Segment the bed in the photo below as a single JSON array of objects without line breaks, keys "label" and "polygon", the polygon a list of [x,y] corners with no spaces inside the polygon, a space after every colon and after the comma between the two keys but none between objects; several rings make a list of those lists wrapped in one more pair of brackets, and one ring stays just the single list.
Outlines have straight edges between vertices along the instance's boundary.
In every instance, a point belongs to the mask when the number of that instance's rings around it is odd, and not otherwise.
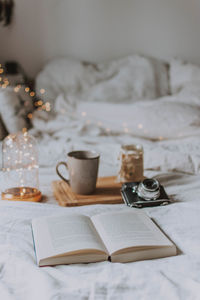
[{"label": "bed", "polygon": [[[0,293],[1,299],[155,299],[198,299],[200,291],[200,176],[200,67],[175,60],[168,65],[155,60],[138,56],[130,56],[114,62],[94,65],[63,59],[56,59],[46,65],[37,78],[37,93],[53,108],[51,112],[36,110],[33,119],[33,128],[29,131],[38,139],[40,159],[40,187],[44,197],[43,203],[25,203],[4,201],[0,201],[0,250],[1,272]],[[144,208],[145,212],[152,218],[177,246],[178,255],[174,257],[123,264],[106,262],[88,264],[64,265],[53,267],[38,268],[36,264],[31,229],[31,219],[35,217],[64,213],[70,214],[76,212],[91,215],[102,212],[126,209],[125,205],[99,205],[70,208],[59,207],[54,199],[50,185],[52,180],[58,179],[55,170],[56,163],[64,159],[68,151],[76,149],[92,149],[101,153],[99,176],[115,175],[118,170],[118,155],[121,144],[142,144],[144,148],[144,164],[146,176],[154,176],[165,186],[170,197],[174,200],[173,204],[164,207]]]}]

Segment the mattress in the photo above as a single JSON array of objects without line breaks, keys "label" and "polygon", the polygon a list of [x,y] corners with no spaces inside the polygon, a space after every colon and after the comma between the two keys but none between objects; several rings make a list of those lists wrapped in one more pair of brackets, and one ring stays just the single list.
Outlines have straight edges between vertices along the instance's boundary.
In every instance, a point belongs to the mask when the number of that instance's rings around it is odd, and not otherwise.
[{"label": "mattress", "polygon": [[[73,126],[68,126],[71,116],[65,116],[65,122],[61,122],[63,128],[59,127],[60,117],[49,119],[42,134],[36,126],[32,131],[38,138],[41,162],[40,175],[40,188],[44,196],[43,203],[25,203],[4,201],[0,201],[0,245],[1,275],[0,294],[2,299],[124,299],[196,299],[200,291],[200,238],[200,202],[199,147],[199,136],[195,134],[184,138],[154,141],[123,133],[119,134],[100,130],[94,126],[84,125],[74,118]],[[89,264],[67,265],[41,268],[37,267],[34,250],[31,229],[31,219],[35,217],[58,214],[65,212],[69,214],[73,212],[91,215],[102,212],[120,210],[125,209],[125,205],[99,205],[70,208],[63,208],[58,206],[53,196],[50,184],[52,180],[58,179],[55,170],[55,162],[66,158],[66,152],[72,149],[94,149],[100,152],[101,156],[99,175],[116,175],[118,167],[117,157],[121,142],[126,143],[139,143],[144,146],[145,168],[145,175],[150,177],[155,176],[163,184],[174,203],[164,207],[144,208],[147,213],[169,237],[176,245],[178,249],[178,255],[174,257],[123,264],[106,262]],[[48,133],[51,122],[55,122],[53,129]],[[42,118],[37,115],[38,121],[42,122]]]},{"label": "mattress", "polygon": [[[142,100],[131,103],[88,102],[70,98],[61,92],[56,96],[54,105],[55,109],[53,114],[38,110],[33,117],[33,128],[30,132],[38,139],[40,163],[40,188],[44,196],[43,203],[31,203],[0,201],[0,270],[1,274],[0,289],[0,299],[7,299],[33,300],[66,299],[198,299],[200,292],[200,154],[200,94],[198,84],[184,88],[176,94],[153,100]],[[100,212],[126,210],[125,204],[117,205],[98,205],[69,208],[59,207],[54,199],[50,185],[52,180],[58,179],[55,170],[56,162],[66,159],[66,153],[71,150],[84,149],[96,150],[101,154],[99,176],[117,175],[118,169],[118,154],[122,144],[141,144],[144,149],[144,174],[149,177],[156,177],[165,187],[167,192],[173,200],[173,204],[163,207],[144,208],[145,211],[177,246],[178,256],[123,264],[106,262],[48,267],[39,268],[36,264],[31,227],[31,219],[36,217],[59,214],[83,213],[91,216]],[[2,180],[0,184],[3,189]]]}]

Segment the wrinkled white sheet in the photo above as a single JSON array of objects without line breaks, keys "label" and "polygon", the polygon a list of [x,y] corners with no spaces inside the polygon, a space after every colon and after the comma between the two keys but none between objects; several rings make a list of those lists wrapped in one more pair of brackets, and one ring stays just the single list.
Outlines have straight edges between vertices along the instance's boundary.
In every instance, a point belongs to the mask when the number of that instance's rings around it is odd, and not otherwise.
[{"label": "wrinkled white sheet", "polygon": [[[192,84],[181,90],[179,94],[162,99],[155,100],[155,106],[143,115],[142,109],[139,116],[133,111],[134,118],[144,119],[148,117],[153,121],[145,124],[132,121],[132,115],[128,110],[133,107],[127,105],[135,105],[136,111],[142,105],[146,109],[151,107],[151,102],[130,104],[124,104],[123,109],[128,109],[123,121],[119,116],[120,106],[106,106],[106,104],[91,103],[86,106],[82,103],[69,101],[65,94],[58,95],[55,104],[55,113],[51,115],[38,111],[34,116],[32,134],[38,139],[40,155],[40,184],[45,203],[38,204],[0,201],[0,299],[41,300],[57,299],[61,300],[70,299],[168,299],[199,299],[200,291],[200,151],[200,141],[198,116],[200,104],[200,91],[198,85]],[[100,152],[101,156],[99,175],[112,175],[116,174],[118,167],[117,157],[121,143],[141,143],[144,148],[144,163],[146,176],[156,176],[165,187],[169,195],[176,201],[172,204],[164,207],[148,208],[144,209],[178,247],[178,255],[174,257],[123,264],[106,262],[90,264],[82,264],[40,268],[36,266],[31,229],[31,219],[39,216],[71,212],[84,213],[90,215],[111,210],[119,210],[128,209],[123,205],[100,205],[70,208],[62,208],[57,206],[51,190],[50,184],[52,180],[58,179],[55,172],[55,163],[66,158],[66,153],[73,149],[93,149]],[[178,108],[184,108],[183,115],[177,118]],[[166,122],[162,122],[162,112],[165,114]],[[144,125],[138,127],[133,130],[136,123]],[[155,107],[159,107],[160,116]],[[108,115],[105,121],[104,112]],[[167,110],[161,111],[167,106]]]},{"label": "wrinkled white sheet", "polygon": [[[172,173],[156,176],[166,186],[167,192],[178,201],[173,204],[163,207],[144,209],[171,239],[177,246],[179,250],[179,255],[175,257],[129,263],[125,264],[105,262],[88,264],[67,265],[41,268],[37,267],[34,253],[31,228],[31,219],[34,217],[75,212],[91,215],[110,210],[119,210],[128,209],[123,205],[110,205],[106,206],[100,205],[71,208],[63,208],[51,204],[15,203],[0,201],[0,272],[1,276],[0,287],[0,298],[4,300],[10,299],[31,300],[40,299],[44,300],[55,299],[63,300],[68,299],[163,299],[199,299],[200,287],[200,217],[199,195],[200,191],[200,176],[196,176]],[[50,203],[54,201],[49,188],[49,181],[55,177],[50,170],[42,170],[41,178],[43,178],[41,188],[43,193],[49,196]],[[151,177],[154,173],[146,173]]]}]

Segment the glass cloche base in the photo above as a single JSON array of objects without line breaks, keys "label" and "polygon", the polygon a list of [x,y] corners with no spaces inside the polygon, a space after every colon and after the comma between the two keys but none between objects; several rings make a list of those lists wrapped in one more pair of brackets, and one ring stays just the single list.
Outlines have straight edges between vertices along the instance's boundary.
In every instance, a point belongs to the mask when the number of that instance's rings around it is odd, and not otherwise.
[{"label": "glass cloche base", "polygon": [[13,187],[15,188],[10,188],[2,192],[1,196],[2,200],[6,200],[23,201],[27,201],[38,202],[41,200],[42,196],[41,192],[38,189],[29,187]]}]

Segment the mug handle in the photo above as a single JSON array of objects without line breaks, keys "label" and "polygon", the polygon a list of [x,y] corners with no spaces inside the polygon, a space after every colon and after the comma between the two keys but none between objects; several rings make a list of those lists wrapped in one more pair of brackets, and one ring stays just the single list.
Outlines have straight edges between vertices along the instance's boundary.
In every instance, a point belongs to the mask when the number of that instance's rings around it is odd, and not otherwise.
[{"label": "mug handle", "polygon": [[56,166],[56,171],[58,176],[64,181],[68,183],[69,183],[69,180],[65,178],[64,177],[59,171],[59,167],[60,165],[64,165],[68,171],[68,166],[66,162],[61,162],[63,161],[59,162]]}]

